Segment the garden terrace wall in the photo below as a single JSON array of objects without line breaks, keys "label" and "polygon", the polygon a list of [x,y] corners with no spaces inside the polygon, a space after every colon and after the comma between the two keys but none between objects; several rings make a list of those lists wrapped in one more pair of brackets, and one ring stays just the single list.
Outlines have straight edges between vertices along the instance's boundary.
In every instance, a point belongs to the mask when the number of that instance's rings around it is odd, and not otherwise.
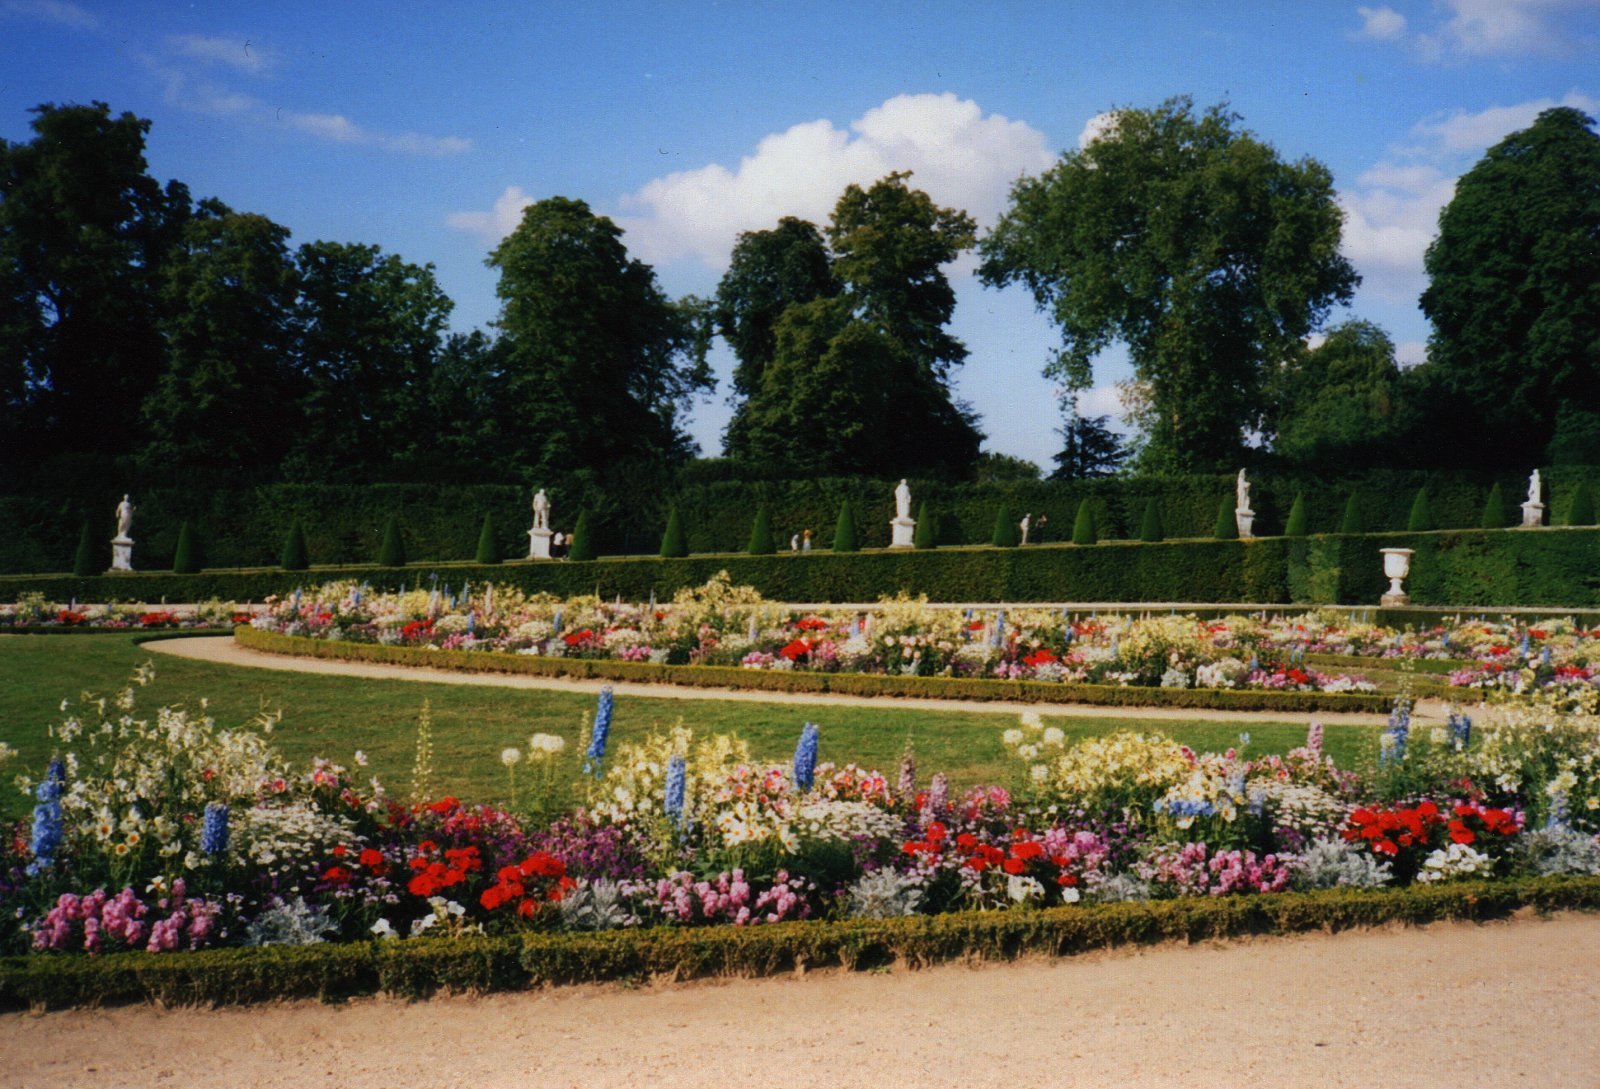
[{"label": "garden terrace wall", "polygon": [[[112,482],[93,490],[23,492],[27,482],[12,482],[18,493],[0,497],[0,572],[60,571],[69,568],[83,521],[108,561],[115,506],[123,491],[132,490],[138,507],[136,560],[150,569],[171,567],[181,523],[188,520],[197,533],[208,565],[238,567],[276,563],[291,524],[304,523],[310,557],[321,564],[360,564],[376,560],[383,524],[394,514],[404,526],[409,554],[441,563],[475,558],[483,514],[492,514],[500,555],[509,558],[526,555],[532,488],[513,484],[442,485],[394,484],[342,485],[281,484],[244,489],[150,487]],[[851,478],[788,480],[716,479],[718,472],[737,472],[737,466],[700,463],[685,468],[677,481],[639,478],[626,493],[604,494],[590,481],[543,481],[554,501],[555,529],[571,530],[580,507],[590,507],[596,547],[602,555],[655,552],[671,505],[679,507],[691,553],[739,550],[748,541],[755,510],[768,507],[780,545],[807,526],[829,541],[842,501],[853,503],[864,547],[887,546],[894,481]],[[1034,515],[1034,539],[1067,540],[1080,500],[1090,499],[1102,540],[1136,538],[1147,499],[1157,499],[1169,538],[1209,536],[1220,498],[1233,493],[1234,477],[1220,474],[1173,477],[1123,477],[1076,481],[1019,481],[984,484],[913,480],[913,497],[936,515],[941,546],[988,542],[999,506]],[[1280,532],[1295,495],[1304,493],[1311,532],[1337,532],[1350,492],[1359,492],[1363,528],[1374,532],[1403,530],[1417,489],[1426,485],[1438,524],[1448,529],[1477,527],[1492,483],[1512,498],[1525,493],[1526,476],[1379,470],[1340,480],[1269,472],[1251,473],[1257,533]],[[1600,479],[1600,468],[1557,466],[1542,470],[1552,523],[1563,517],[1579,481]]]},{"label": "garden terrace wall", "polygon": [[287,636],[240,627],[235,638],[245,647],[276,654],[433,668],[472,673],[494,673],[798,693],[1030,703],[1078,703],[1099,706],[1171,707],[1239,711],[1382,713],[1390,709],[1391,697],[1378,694],[1155,688],[963,678],[741,669],[737,667],[673,665],[603,659],[561,658],[486,652],[446,651]]},{"label": "garden terrace wall", "polygon": [[[498,565],[415,563],[401,569],[374,566],[318,567],[303,573],[277,569],[207,570],[193,576],[151,571],[99,576],[0,576],[0,601],[35,592],[60,601],[198,602],[215,598],[242,603],[335,579],[366,580],[379,589],[430,585],[433,573],[451,586],[489,581],[565,596],[594,593],[631,600],[664,599],[725,569],[735,583],[752,585],[771,601],[870,602],[902,591],[950,602],[1026,602],[1340,604],[1374,607],[1386,587],[1378,549],[1403,546],[1415,551],[1406,588],[1415,603],[1443,608],[1548,607],[1565,611],[1600,607],[1600,528],[1369,534],[1229,541],[1105,542],[1092,546],[1050,545],[1017,549],[975,548],[772,555],[714,554],[678,559],[616,557],[587,562],[522,562]],[[1403,625],[1409,613],[1376,614]]]},{"label": "garden terrace wall", "polygon": [[242,1004],[312,996],[327,1000],[377,993],[420,998],[440,990],[487,992],[560,984],[717,976],[748,977],[805,968],[840,967],[857,970],[895,963],[916,967],[962,958],[1008,959],[1028,955],[1058,956],[1123,945],[1346,929],[1387,924],[1496,919],[1526,907],[1543,912],[1600,909],[1600,878],[1539,878],[1514,881],[1465,881],[1392,890],[1339,890],[1064,907],[1035,911],[968,912],[878,920],[811,921],[747,927],[661,928],[593,933],[534,933],[516,936],[285,946],[158,954],[132,952],[83,957],[54,954],[0,958],[0,1009],[55,1009],[148,1001],[170,1004]]}]

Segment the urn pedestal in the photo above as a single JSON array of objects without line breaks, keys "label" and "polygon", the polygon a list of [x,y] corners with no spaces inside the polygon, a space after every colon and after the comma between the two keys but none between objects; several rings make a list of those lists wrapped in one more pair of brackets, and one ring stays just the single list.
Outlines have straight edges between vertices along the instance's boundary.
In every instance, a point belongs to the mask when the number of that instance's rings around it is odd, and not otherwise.
[{"label": "urn pedestal", "polygon": [[551,559],[551,540],[554,533],[547,528],[534,528],[529,531],[530,550],[528,555],[528,559]]},{"label": "urn pedestal", "polygon": [[1254,510],[1245,509],[1236,509],[1235,516],[1237,532],[1240,539],[1253,539],[1253,532]]},{"label": "urn pedestal", "polygon": [[1521,505],[1523,515],[1522,528],[1542,527],[1546,505],[1538,502],[1526,502]]}]

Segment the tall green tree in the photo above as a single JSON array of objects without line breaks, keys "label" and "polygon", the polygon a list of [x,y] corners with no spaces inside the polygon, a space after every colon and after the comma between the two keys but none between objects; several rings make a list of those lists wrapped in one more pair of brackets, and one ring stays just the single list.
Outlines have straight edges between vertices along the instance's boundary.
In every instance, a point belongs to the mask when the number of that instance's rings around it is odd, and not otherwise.
[{"label": "tall green tree", "polygon": [[1349,299],[1359,278],[1338,251],[1342,219],[1328,169],[1313,159],[1285,163],[1273,148],[1239,127],[1240,117],[1221,104],[1197,114],[1186,96],[1150,109],[1118,109],[1103,135],[1068,153],[1047,173],[1016,182],[1008,211],[980,244],[980,278],[992,286],[1023,284],[1061,329],[1062,345],[1045,373],[1077,389],[1089,385],[1093,358],[1114,340],[1126,343],[1142,396],[1136,418],[1145,431],[1141,465],[1151,469],[1215,470],[1234,466],[1243,450],[1246,430],[1259,428],[1267,376],[1318,325],[1332,305]]},{"label": "tall green tree", "polygon": [[717,295],[718,327],[741,361],[735,377],[736,408],[725,437],[730,457],[773,462],[792,471],[960,476],[972,468],[982,436],[969,409],[952,399],[947,380],[967,351],[945,328],[953,312],[954,294],[941,267],[973,244],[973,225],[966,213],[938,207],[925,193],[908,187],[906,174],[893,174],[864,189],[853,184],[842,194],[826,232],[827,248],[814,225],[786,218],[775,231],[742,234]]},{"label": "tall green tree", "polygon": [[1335,464],[1348,467],[1375,467],[1393,462],[1396,444],[1404,440],[1410,420],[1405,406],[1404,381],[1391,339],[1381,328],[1367,321],[1354,320],[1331,327],[1317,348],[1299,347],[1274,373],[1268,390],[1274,411],[1266,426],[1273,450],[1292,465],[1314,467]]},{"label": "tall green tree", "polygon": [[1419,378],[1430,379],[1443,424],[1460,419],[1466,427],[1449,436],[1448,452],[1459,461],[1498,465],[1540,462],[1550,447],[1564,445],[1556,424],[1591,435],[1600,421],[1600,229],[1600,140],[1591,117],[1574,108],[1544,110],[1530,128],[1509,135],[1458,181],[1453,198],[1440,215],[1439,232],[1424,258],[1430,282],[1420,301],[1434,328]]},{"label": "tall green tree", "polygon": [[322,480],[381,477],[419,428],[432,433],[440,426],[419,394],[427,387],[453,304],[438,285],[432,266],[413,265],[372,245],[317,241],[296,250],[298,359],[306,387],[292,460],[300,474]]},{"label": "tall green tree", "polygon": [[27,466],[64,452],[103,456],[129,452],[142,432],[137,407],[154,386],[162,367],[162,345],[158,330],[162,271],[192,210],[188,189],[175,181],[163,186],[149,176],[143,150],[150,122],[128,113],[113,116],[108,105],[98,101],[88,105],[42,105],[33,110],[33,139],[15,144],[0,139],[0,451],[8,465]]},{"label": "tall green tree", "polygon": [[257,214],[237,213],[210,201],[201,203],[204,213],[186,226],[182,252],[170,262],[163,287],[167,360],[156,388],[145,400],[143,414],[151,432],[149,455],[152,465],[168,470],[192,467],[262,478],[274,474],[293,441],[303,383],[295,364],[297,275],[287,248],[289,230]]},{"label": "tall green tree", "polygon": [[1112,475],[1121,469],[1131,452],[1118,434],[1111,429],[1109,415],[1089,417],[1081,415],[1078,410],[1076,397],[1068,396],[1063,402],[1065,425],[1057,431],[1063,436],[1063,449],[1052,457],[1057,466],[1050,476],[1051,480],[1074,480]]},{"label": "tall green tree", "polygon": [[718,333],[730,347],[738,361],[732,377],[735,396],[748,397],[761,388],[764,374],[776,351],[776,324],[789,306],[838,295],[841,287],[831,267],[831,258],[821,233],[813,223],[793,217],[783,217],[775,229],[742,233],[735,244],[728,269],[717,286],[713,313]]},{"label": "tall green tree", "polygon": [[497,246],[486,262],[498,272],[499,326],[504,372],[502,403],[520,423],[524,444],[520,461],[536,474],[558,474],[585,467],[613,468],[632,459],[653,460],[685,457],[694,446],[679,425],[679,416],[695,395],[715,384],[705,356],[708,326],[704,305],[691,300],[676,302],[663,293],[650,266],[629,256],[616,223],[592,212],[584,201],[555,196],[528,206],[518,227]]}]

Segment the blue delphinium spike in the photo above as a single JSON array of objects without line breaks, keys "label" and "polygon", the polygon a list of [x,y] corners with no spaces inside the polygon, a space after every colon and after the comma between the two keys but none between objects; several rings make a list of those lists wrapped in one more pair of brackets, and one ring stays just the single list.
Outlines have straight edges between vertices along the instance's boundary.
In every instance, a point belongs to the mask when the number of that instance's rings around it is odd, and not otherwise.
[{"label": "blue delphinium spike", "polygon": [[59,758],[50,762],[45,778],[36,789],[37,804],[34,809],[30,850],[34,857],[26,868],[26,873],[32,877],[50,868],[62,843],[64,834],[62,810],[60,798],[65,786],[65,765]]},{"label": "blue delphinium spike", "polygon": [[1520,656],[1525,659],[1529,656],[1531,642],[1530,637],[1525,633],[1520,642]]},{"label": "blue delphinium spike", "polygon": [[803,727],[795,752],[793,769],[795,785],[802,790],[809,790],[813,784],[820,734],[817,724],[806,722]]},{"label": "blue delphinium spike", "polygon": [[552,623],[552,634],[559,635],[562,627],[563,611],[561,607],[557,607],[555,611]]},{"label": "blue delphinium spike", "polygon": [[585,754],[584,772],[598,778],[603,774],[602,770],[612,716],[614,699],[612,687],[608,685],[601,688],[589,746]]},{"label": "blue delphinium spike", "polygon": [[363,594],[361,588],[357,587],[352,593],[352,604],[357,607],[359,607],[361,603]]},{"label": "blue delphinium spike", "polygon": [[749,619],[747,630],[747,641],[752,644],[756,642],[759,634],[758,624],[756,616],[752,614]]},{"label": "blue delphinium spike", "polygon": [[467,632],[471,634],[475,633],[477,616],[475,609],[469,609],[467,620]]},{"label": "blue delphinium spike", "polygon": [[213,856],[221,854],[227,850],[230,836],[229,825],[229,808],[225,803],[211,802],[205,806],[200,842],[200,849],[204,854]]},{"label": "blue delphinium spike", "polygon": [[1469,716],[1464,713],[1450,713],[1448,721],[1449,728],[1453,738],[1461,748],[1466,748],[1470,741],[1472,722]]},{"label": "blue delphinium spike", "polygon": [[673,755],[669,760],[666,773],[664,806],[667,817],[679,828],[683,825],[686,784],[686,758],[681,755]]}]

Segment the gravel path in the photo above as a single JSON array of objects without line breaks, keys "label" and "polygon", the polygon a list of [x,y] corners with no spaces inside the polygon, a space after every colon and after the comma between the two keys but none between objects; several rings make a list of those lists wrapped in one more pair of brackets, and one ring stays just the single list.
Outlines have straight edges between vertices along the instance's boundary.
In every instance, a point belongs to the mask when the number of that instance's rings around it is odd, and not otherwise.
[{"label": "gravel path", "polygon": [[333,1007],[307,1002],[224,1010],[137,1008],[0,1016],[0,1063],[16,1089],[74,1086],[410,1087],[876,1085],[919,1087],[1153,1086],[1382,1087],[1425,1085],[1596,1087],[1600,1079],[1600,916],[1571,914],[1479,925],[1452,924],[1112,951],[1057,960],[874,973],[815,972],[805,977],[641,987],[572,987],[525,994],[442,998],[419,1003],[369,999]]},{"label": "gravel path", "polygon": [[[844,695],[700,688],[504,674],[476,674],[429,668],[340,661],[269,654],[239,646],[230,635],[149,641],[141,646],[153,652],[226,665],[320,674],[420,682],[593,693],[608,682],[619,696],[826,705],[881,706],[1013,715],[1018,705],[989,701],[868,697]],[[1194,720],[1252,722],[1279,722],[1318,718],[1327,723],[1374,724],[1385,722],[1385,715],[1330,713],[1307,714],[1145,707],[1105,707],[1080,704],[1029,703],[1028,708],[1050,716],[1155,720]],[[1445,705],[1425,700],[1416,710],[1415,718],[1421,722],[1445,721]]]}]

